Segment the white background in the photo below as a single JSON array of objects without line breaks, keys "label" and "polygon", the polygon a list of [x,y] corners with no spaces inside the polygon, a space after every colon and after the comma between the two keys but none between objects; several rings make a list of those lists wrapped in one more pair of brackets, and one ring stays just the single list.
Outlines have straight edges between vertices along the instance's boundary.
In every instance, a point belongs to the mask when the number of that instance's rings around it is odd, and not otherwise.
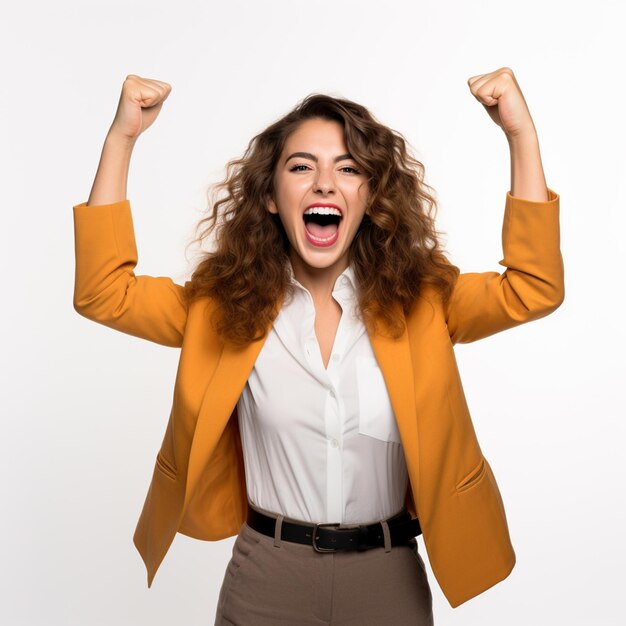
[{"label": "white background", "polygon": [[208,2],[41,0],[4,7],[0,21],[0,149],[2,189],[2,398],[0,622],[13,626],[212,625],[219,589],[235,537],[207,543],[178,534],[149,590],[143,563],[131,541],[169,413],[179,351],[118,333],[80,317],[73,309],[74,250],[72,206],[88,199],[105,135],[115,112],[123,80],[129,72],[169,82],[174,87],[157,121],[140,139],[133,155],[128,187],[139,250],[138,274],[167,275],[182,283],[192,272],[192,253],[184,250],[206,205],[206,188],[222,178],[226,161],[241,155],[249,139],[314,91],[343,96],[365,105],[380,121],[403,133],[426,168],[426,180],[438,191],[438,224],[451,258],[464,271],[502,271],[501,229],[506,191],[510,188],[509,154],[505,137],[470,91],[466,79],[507,66],[514,70],[537,127],[548,185],[561,195],[562,249],[566,274],[565,303],[550,316],[472,344],[455,346],[464,386],[481,445],[493,468],[505,502],[517,563],[509,578],[454,610],[450,607],[432,575],[420,537],[433,591],[435,625],[614,625],[623,623],[625,503],[624,492],[624,249],[625,97],[623,36],[626,14],[622,2],[501,2],[244,1]]}]

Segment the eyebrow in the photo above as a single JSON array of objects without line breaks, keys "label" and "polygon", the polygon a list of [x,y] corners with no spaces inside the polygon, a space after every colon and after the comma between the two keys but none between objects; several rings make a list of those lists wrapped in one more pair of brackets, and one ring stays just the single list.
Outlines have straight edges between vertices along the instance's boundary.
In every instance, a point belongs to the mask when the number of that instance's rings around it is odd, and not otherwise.
[{"label": "eyebrow", "polygon": [[[285,163],[291,159],[297,157],[306,158],[317,162],[318,158],[314,155],[310,153],[306,152],[294,152],[289,156],[285,159]],[[334,163],[342,160],[353,159],[352,155],[348,153],[338,156],[334,159]]]}]

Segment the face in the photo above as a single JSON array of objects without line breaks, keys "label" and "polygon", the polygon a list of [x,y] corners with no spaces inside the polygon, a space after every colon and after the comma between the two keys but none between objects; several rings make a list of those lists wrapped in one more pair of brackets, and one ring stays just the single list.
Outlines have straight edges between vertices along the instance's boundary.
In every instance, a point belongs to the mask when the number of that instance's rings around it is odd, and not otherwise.
[{"label": "face", "polygon": [[338,275],[348,266],[350,245],[363,218],[369,192],[367,178],[350,156],[344,142],[342,125],[337,121],[315,118],[303,121],[288,138],[274,172],[274,198],[268,199],[268,211],[279,215],[291,245],[290,255],[296,278],[299,270],[312,271],[329,269]]}]

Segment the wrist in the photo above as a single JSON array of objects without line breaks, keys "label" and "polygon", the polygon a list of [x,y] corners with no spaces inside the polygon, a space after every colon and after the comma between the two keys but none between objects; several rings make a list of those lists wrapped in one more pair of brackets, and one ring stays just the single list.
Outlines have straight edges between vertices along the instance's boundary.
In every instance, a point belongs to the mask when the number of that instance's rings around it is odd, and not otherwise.
[{"label": "wrist", "polygon": [[136,142],[137,137],[133,138],[129,137],[119,132],[112,125],[107,134],[105,140],[105,145],[113,146],[118,149],[132,151]]},{"label": "wrist", "polygon": [[535,128],[533,126],[519,131],[514,134],[507,134],[506,136],[509,146],[513,150],[524,148],[533,147],[538,145],[538,136]]}]

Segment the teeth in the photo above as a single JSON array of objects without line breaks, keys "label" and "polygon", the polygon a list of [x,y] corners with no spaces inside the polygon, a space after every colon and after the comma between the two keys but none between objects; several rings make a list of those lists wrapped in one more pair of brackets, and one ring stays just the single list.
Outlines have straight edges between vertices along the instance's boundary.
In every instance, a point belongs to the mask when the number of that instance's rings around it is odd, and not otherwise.
[{"label": "teeth", "polygon": [[308,232],[308,235],[313,239],[319,242],[324,242],[328,241],[332,239],[336,236],[336,233],[326,238],[320,238],[311,234],[312,233]]},{"label": "teeth", "polygon": [[316,214],[325,215],[336,215],[341,217],[341,213],[338,209],[331,207],[324,207],[314,206],[316,207],[311,207],[307,209],[304,213],[304,215]]}]

